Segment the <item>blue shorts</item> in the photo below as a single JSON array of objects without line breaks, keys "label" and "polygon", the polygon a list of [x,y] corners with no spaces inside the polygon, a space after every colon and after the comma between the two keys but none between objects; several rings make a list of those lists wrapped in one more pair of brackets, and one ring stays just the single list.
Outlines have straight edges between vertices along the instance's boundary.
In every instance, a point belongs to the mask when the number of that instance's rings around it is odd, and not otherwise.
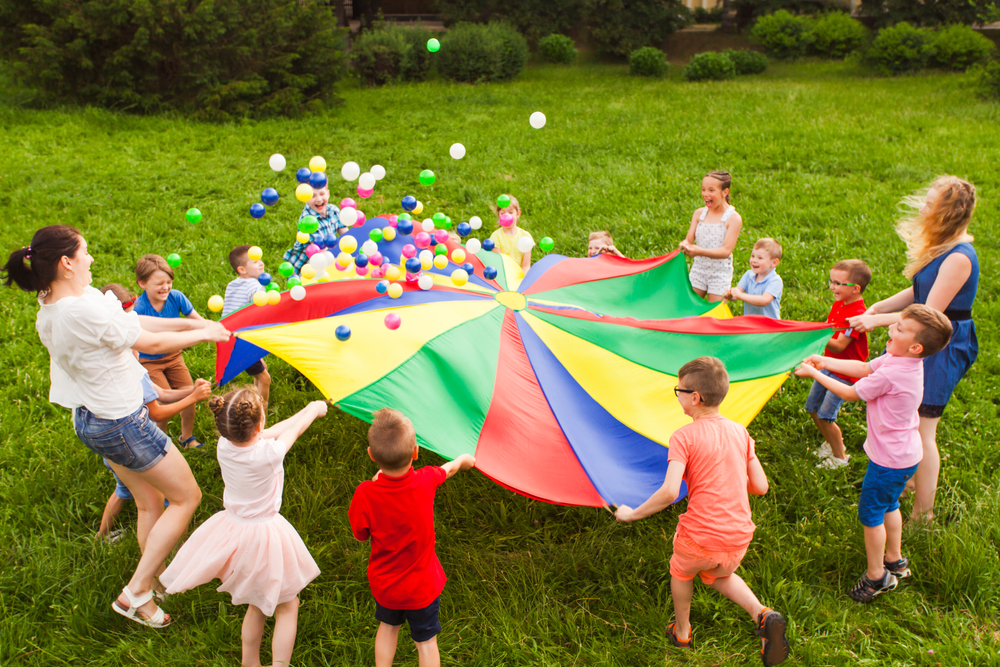
[{"label": "blue shorts", "polygon": [[376,601],[375,619],[390,626],[401,626],[405,620],[410,624],[410,635],[414,642],[424,642],[431,639],[441,632],[441,627],[438,616],[440,596],[426,607],[418,610],[395,610],[384,607]]},{"label": "blue shorts", "polygon": [[[821,419],[831,422],[835,422],[840,408],[844,401],[818,382],[814,380],[805,405],[807,412],[816,414]],[[850,383],[838,377],[827,370],[823,369],[821,373],[849,386]]]},{"label": "blue shorts", "polygon": [[82,442],[92,451],[118,465],[137,472],[149,470],[165,457],[171,441],[148,416],[148,410],[144,404],[131,415],[115,420],[104,419],[96,416],[85,407],[79,407],[74,410],[74,424],[76,433]]},{"label": "blue shorts", "polygon": [[887,468],[869,461],[864,479],[858,506],[858,514],[860,522],[867,527],[875,527],[883,525],[885,514],[898,510],[900,506],[899,497],[903,491],[907,482],[913,475],[917,469],[917,465],[903,469]]},{"label": "blue shorts", "polygon": [[110,466],[106,459],[102,459],[104,464],[113,475],[116,483],[116,487],[114,492],[117,497],[124,500],[132,500],[133,496],[129,489],[121,480]]},{"label": "blue shorts", "polygon": [[253,376],[258,375],[267,369],[262,359],[256,362],[248,367],[245,371],[248,375]]}]

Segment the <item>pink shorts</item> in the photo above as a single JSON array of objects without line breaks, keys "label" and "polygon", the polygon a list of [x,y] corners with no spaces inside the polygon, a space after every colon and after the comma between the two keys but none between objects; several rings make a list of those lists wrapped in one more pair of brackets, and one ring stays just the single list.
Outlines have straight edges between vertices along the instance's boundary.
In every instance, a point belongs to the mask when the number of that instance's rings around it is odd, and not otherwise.
[{"label": "pink shorts", "polygon": [[675,532],[673,540],[673,553],[670,560],[670,575],[685,582],[693,579],[698,574],[705,585],[711,585],[718,578],[732,575],[739,566],[748,548],[731,551],[714,551],[706,550],[687,538],[678,536]]}]

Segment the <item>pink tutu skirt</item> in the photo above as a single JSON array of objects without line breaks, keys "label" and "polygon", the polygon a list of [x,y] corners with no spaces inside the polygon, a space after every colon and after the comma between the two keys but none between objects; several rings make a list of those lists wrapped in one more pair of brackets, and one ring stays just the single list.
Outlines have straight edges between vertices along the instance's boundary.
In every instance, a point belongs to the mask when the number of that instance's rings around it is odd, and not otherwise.
[{"label": "pink tutu skirt", "polygon": [[217,591],[230,593],[234,605],[251,604],[261,609],[266,616],[272,616],[277,605],[295,598],[306,585],[319,575],[320,570],[293,526],[280,514],[258,519],[242,519],[224,510],[215,514],[194,531],[159,578],[170,594],[188,590],[216,579],[223,581]]}]

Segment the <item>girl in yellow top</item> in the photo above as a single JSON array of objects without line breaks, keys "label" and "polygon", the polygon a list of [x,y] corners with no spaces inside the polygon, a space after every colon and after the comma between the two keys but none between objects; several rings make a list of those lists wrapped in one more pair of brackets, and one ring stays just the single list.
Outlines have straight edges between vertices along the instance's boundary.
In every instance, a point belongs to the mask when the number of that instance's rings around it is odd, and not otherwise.
[{"label": "girl in yellow top", "polygon": [[[514,196],[510,196],[510,205],[506,208],[497,210],[498,224],[502,226],[492,234],[490,238],[495,244],[494,251],[509,256],[527,273],[531,263],[531,249],[535,244],[529,232],[518,227],[518,223],[521,216],[521,209],[517,200]],[[503,224],[505,214],[509,214],[513,221],[507,226]]]}]

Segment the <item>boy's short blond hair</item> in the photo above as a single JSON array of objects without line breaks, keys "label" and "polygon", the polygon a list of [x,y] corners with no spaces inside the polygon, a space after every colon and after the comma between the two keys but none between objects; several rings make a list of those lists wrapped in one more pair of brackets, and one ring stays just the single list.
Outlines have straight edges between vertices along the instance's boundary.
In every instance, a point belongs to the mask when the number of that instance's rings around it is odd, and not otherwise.
[{"label": "boy's short blond hair", "polygon": [[918,324],[920,328],[915,334],[915,341],[922,345],[923,349],[920,358],[926,357],[936,353],[946,347],[950,340],[953,332],[953,326],[950,320],[941,312],[922,304],[912,304],[902,311],[900,318],[910,320]]},{"label": "boy's short blond hair", "polygon": [[413,449],[416,444],[415,431],[411,421],[400,412],[390,408],[384,408],[375,412],[373,421],[368,433],[368,440],[372,458],[383,470],[397,470],[406,466],[412,459]]},{"label": "boy's short blond hair", "polygon": [[860,288],[860,292],[863,293],[871,280],[872,274],[870,269],[864,261],[857,259],[850,259],[837,262],[832,268],[832,270],[845,271],[848,275],[849,282],[857,284]]},{"label": "boy's short blond hair", "polygon": [[698,392],[704,404],[708,407],[715,407],[721,404],[729,390],[729,380],[728,373],[722,361],[714,357],[704,356],[691,361],[681,367],[678,373],[678,378],[683,381],[687,389]]},{"label": "boy's short blond hair", "polygon": [[607,231],[601,230],[591,232],[588,237],[588,243],[595,240],[602,240],[606,241],[608,245],[613,245],[613,240],[611,234]]},{"label": "boy's short blond hair", "polygon": [[168,275],[172,281],[176,279],[173,270],[163,257],[155,254],[148,254],[141,258],[136,265],[136,279],[137,283],[146,283],[157,270],[162,271]]},{"label": "boy's short blond hair", "polygon": [[774,239],[768,237],[759,239],[753,246],[753,250],[761,249],[768,253],[771,258],[780,260],[782,256],[782,245]]}]

